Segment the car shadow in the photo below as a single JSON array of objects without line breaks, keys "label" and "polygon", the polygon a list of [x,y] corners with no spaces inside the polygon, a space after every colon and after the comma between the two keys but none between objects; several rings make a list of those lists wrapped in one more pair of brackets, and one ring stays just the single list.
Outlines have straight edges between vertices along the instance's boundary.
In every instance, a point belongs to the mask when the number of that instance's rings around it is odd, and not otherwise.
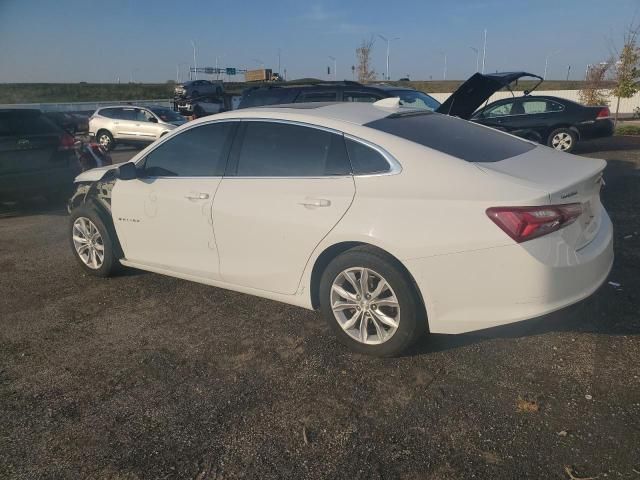
[{"label": "car shadow", "polygon": [[35,197],[12,201],[0,201],[0,219],[4,218],[21,217],[46,214],[48,215],[67,216],[66,200],[60,199],[53,200],[42,197]]},{"label": "car shadow", "polygon": [[631,150],[640,150],[640,136],[611,136],[590,140],[582,141],[578,143],[572,153],[580,155],[584,154],[600,152],[609,152]]}]

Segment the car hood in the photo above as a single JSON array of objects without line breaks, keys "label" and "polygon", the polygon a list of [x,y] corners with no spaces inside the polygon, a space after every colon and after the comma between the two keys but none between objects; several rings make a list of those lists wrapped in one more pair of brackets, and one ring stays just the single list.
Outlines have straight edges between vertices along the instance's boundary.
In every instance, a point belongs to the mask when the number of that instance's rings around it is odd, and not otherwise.
[{"label": "car hood", "polygon": [[117,168],[120,164],[114,164],[101,167],[94,168],[81,173],[75,178],[74,182],[92,182],[100,180],[104,175],[108,171]]},{"label": "car hood", "polygon": [[436,111],[439,113],[455,116],[465,119],[469,119],[478,108],[496,92],[522,77],[532,77],[540,80],[531,91],[535,89],[542,81],[542,77],[526,72],[501,72],[503,73],[487,74],[477,73],[473,75],[466,81],[451,95],[447,99]]}]

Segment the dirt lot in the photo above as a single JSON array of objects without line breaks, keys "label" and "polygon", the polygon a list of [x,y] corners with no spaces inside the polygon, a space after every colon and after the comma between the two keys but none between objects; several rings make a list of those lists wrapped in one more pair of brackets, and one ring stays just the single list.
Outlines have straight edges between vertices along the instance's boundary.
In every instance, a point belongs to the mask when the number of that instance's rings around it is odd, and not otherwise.
[{"label": "dirt lot", "polygon": [[[404,358],[382,360],[353,355],[335,342],[318,314],[282,304],[162,276],[135,271],[107,280],[84,276],[73,260],[66,236],[65,210],[36,203],[4,211],[0,230],[0,478],[191,479],[356,479],[569,478],[566,468],[576,477],[640,479],[640,176],[640,141],[619,137],[582,147],[583,154],[610,159],[604,200],[616,227],[616,261],[610,280],[621,284],[619,289],[607,284],[588,301],[553,315],[512,327],[465,336],[429,336]],[[122,158],[136,152],[120,151]]]}]

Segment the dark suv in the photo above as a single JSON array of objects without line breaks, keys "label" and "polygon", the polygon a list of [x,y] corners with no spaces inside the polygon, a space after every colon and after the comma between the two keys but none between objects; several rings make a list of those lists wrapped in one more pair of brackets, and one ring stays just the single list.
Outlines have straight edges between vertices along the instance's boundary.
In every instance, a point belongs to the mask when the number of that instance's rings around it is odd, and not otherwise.
[{"label": "dark suv", "polygon": [[74,138],[51,121],[40,110],[30,109],[0,109],[0,199],[14,199],[34,194],[55,195],[68,193],[72,186],[74,177],[80,172],[74,149]]},{"label": "dark suv", "polygon": [[357,82],[347,81],[340,82],[321,82],[310,84],[272,84],[253,87],[245,90],[238,108],[244,108],[280,104],[314,102],[374,102],[385,98],[400,97],[402,105],[431,110],[435,110],[441,105],[438,101],[425,93],[414,89],[389,85],[364,85]]}]

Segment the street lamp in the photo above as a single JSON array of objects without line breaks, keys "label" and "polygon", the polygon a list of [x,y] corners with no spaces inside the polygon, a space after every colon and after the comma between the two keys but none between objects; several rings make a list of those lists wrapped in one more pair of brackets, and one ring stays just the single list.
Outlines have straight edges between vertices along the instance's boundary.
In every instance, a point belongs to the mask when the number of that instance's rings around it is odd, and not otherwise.
[{"label": "street lamp", "polygon": [[486,49],[487,39],[487,29],[485,29],[484,32],[483,52],[482,61],[482,72],[484,75],[485,71]]},{"label": "street lamp", "polygon": [[196,49],[196,45],[194,40],[191,40],[191,43],[193,48],[194,68],[194,79],[197,80],[197,64]]},{"label": "street lamp", "polygon": [[444,65],[443,76],[443,80],[446,80],[447,72],[447,56],[446,52],[442,51],[439,51],[440,54],[443,55],[444,59]]},{"label": "street lamp", "polygon": [[471,46],[469,48],[475,52],[476,54],[476,72],[479,72],[479,49]]},{"label": "street lamp", "polygon": [[337,62],[336,57],[330,56],[327,57],[334,62],[334,81],[337,81]]},{"label": "street lamp", "polygon": [[549,58],[555,55],[561,51],[562,50],[557,50],[557,51],[550,53],[546,56],[545,61],[545,65],[543,77],[543,80],[546,80],[547,73],[548,67]]},{"label": "street lamp", "polygon": [[389,68],[390,58],[390,42],[393,41],[401,39],[399,38],[401,37],[396,37],[389,39],[382,35],[378,34],[378,37],[385,41],[387,45],[386,58],[386,79],[390,81],[390,72]]}]

